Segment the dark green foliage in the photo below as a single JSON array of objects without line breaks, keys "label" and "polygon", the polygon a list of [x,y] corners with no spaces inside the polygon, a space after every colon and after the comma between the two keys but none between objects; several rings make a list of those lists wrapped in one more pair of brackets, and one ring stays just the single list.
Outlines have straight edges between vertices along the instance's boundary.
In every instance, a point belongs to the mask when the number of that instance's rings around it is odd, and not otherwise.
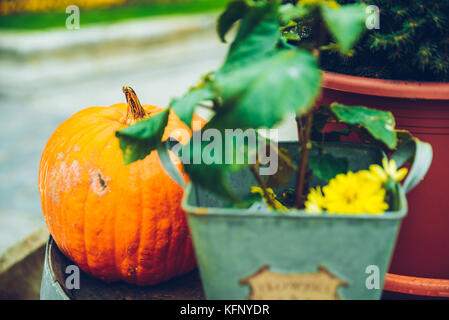
[{"label": "dark green foliage", "polygon": [[348,170],[348,161],[346,158],[336,157],[329,153],[322,153],[324,154],[310,155],[309,158],[309,165],[315,177],[316,177],[324,181],[326,184],[338,174],[346,174]]},{"label": "dark green foliage", "polygon": [[[337,42],[338,50],[348,52],[363,30],[365,6],[359,4],[339,7],[327,1],[315,2],[297,6],[280,4],[281,0],[234,0],[220,16],[217,31],[222,41],[231,27],[239,20],[239,25],[224,62],[220,68],[204,76],[200,84],[190,90],[183,96],[172,101],[170,107],[186,124],[190,124],[195,108],[199,105],[210,109],[214,114],[202,130],[211,129],[210,134],[217,133],[217,142],[223,137],[236,139],[244,137],[243,129],[272,128],[283,120],[287,114],[295,113],[299,117],[314,111],[315,101],[320,92],[321,76],[317,61],[319,45],[328,43],[320,35],[329,35]],[[209,144],[210,139],[201,140],[199,131],[195,131],[189,143],[182,147],[180,157],[190,180],[205,189],[235,203],[246,202],[235,194],[229,180],[229,174],[249,167],[263,189],[263,183],[257,169],[265,165],[262,155],[257,152],[255,143],[249,144],[249,137],[244,144],[228,143]],[[167,146],[159,143],[168,118],[157,115],[118,132],[126,163],[141,159],[157,148],[162,162],[169,162]],[[364,129],[376,139],[391,147],[396,144],[392,119],[365,108],[353,108],[354,112],[347,111],[341,104],[329,110],[333,117],[358,128]],[[278,150],[278,172],[267,180],[268,186],[279,187],[286,183],[296,170],[302,170],[301,178],[296,185],[306,185],[308,175],[307,168],[308,157],[304,157],[304,165],[297,168],[293,159],[282,150]],[[321,154],[312,158],[310,167],[322,180],[328,180],[338,173],[345,172],[347,167],[344,160]],[[311,28],[297,26],[299,20],[307,20],[320,27],[314,31],[319,41],[309,36]],[[297,47],[287,43],[286,32],[299,29]],[[324,126],[325,120],[313,128],[314,135]],[[168,172],[174,172],[173,164],[163,163]],[[248,161],[233,159],[238,155],[248,155]],[[236,138],[225,129],[239,129]],[[182,177],[176,174],[173,178],[182,186]],[[347,132],[338,131],[333,137],[337,137]],[[249,155],[254,155],[253,161],[249,162]],[[302,41],[304,37],[309,37],[308,42]],[[304,136],[304,129],[300,127],[301,135]],[[224,156],[231,155],[230,162]],[[358,115],[363,119],[357,122]]]},{"label": "dark green foliage", "polygon": [[[366,30],[362,38],[354,48],[354,53],[352,57],[344,56],[333,50],[323,52],[321,62],[323,69],[330,71],[361,76],[400,80],[427,81],[438,81],[447,82],[449,69],[449,0],[418,0],[414,1],[402,0],[374,0],[368,1],[358,0],[369,5],[377,5],[380,9],[380,29]],[[341,3],[347,3],[355,1],[337,1]]]},{"label": "dark green foliage", "polygon": [[150,152],[156,149],[161,142],[165,128],[168,122],[169,114],[169,109],[166,109],[154,115],[148,119],[137,122],[136,124],[125,128],[116,132],[116,135],[119,139],[120,143],[120,147],[123,153],[124,161],[126,165],[138,160],[144,159]]},{"label": "dark green foliage", "polygon": [[373,138],[385,144],[388,148],[393,149],[396,147],[397,143],[396,131],[394,130],[395,124],[394,118],[391,112],[373,109],[361,106],[353,106],[349,107],[335,103],[333,103],[329,108],[338,120],[350,125],[356,125],[366,129]]}]

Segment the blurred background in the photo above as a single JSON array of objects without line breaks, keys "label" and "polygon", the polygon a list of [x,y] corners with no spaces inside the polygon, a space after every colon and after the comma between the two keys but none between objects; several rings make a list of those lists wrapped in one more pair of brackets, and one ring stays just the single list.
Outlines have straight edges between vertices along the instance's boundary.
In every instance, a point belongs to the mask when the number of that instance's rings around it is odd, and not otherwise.
[{"label": "blurred background", "polygon": [[[219,66],[226,52],[226,45],[220,43],[215,34],[215,21],[219,11],[225,6],[227,0],[83,0],[0,0],[0,232],[0,299],[38,298],[45,242],[48,237],[42,215],[38,190],[38,168],[41,154],[47,140],[58,125],[78,110],[91,106],[105,106],[125,101],[121,89],[123,85],[133,86],[143,104],[155,104],[165,108],[172,97],[179,96],[199,80],[201,75]],[[79,6],[79,29],[73,28],[73,21],[65,9],[71,5]],[[72,24],[66,26],[67,18]]]}]

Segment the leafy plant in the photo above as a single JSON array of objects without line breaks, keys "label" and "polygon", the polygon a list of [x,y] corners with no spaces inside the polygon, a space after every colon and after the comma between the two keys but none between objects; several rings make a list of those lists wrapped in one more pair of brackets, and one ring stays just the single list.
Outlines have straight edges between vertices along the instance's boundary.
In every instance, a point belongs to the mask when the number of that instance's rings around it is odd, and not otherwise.
[{"label": "leafy plant", "polygon": [[[445,0],[440,1],[426,0],[411,1],[403,0],[357,0],[360,2],[377,6],[380,10],[380,29],[367,30],[350,55],[342,55],[335,50],[329,50],[323,54],[322,67],[326,70],[342,73],[370,77],[401,80],[438,81],[447,82],[449,73],[449,40],[447,33],[449,26],[449,1]],[[355,1],[338,1],[342,4]]]},{"label": "leafy plant", "polygon": [[[301,159],[292,159],[283,150],[277,150],[281,163],[279,172],[267,181],[259,176],[256,169],[261,165],[260,159],[254,164],[227,164],[221,161],[208,164],[195,163],[195,150],[204,150],[208,147],[201,143],[195,143],[194,138],[182,148],[184,158],[187,153],[187,161],[183,161],[185,170],[193,182],[235,203],[246,203],[234,193],[227,180],[229,173],[249,166],[266,197],[270,198],[267,184],[275,186],[283,185],[296,170],[295,208],[303,208],[307,183],[311,170],[322,179],[327,180],[346,170],[347,166],[344,159],[336,159],[324,152],[309,156],[309,151],[314,144],[319,146],[318,142],[312,144],[311,137],[328,121],[341,121],[388,149],[396,149],[397,141],[393,118],[390,113],[361,107],[351,108],[336,104],[328,108],[315,108],[315,101],[321,90],[321,73],[318,67],[321,48],[330,44],[325,42],[328,37],[332,37],[338,45],[338,49],[343,53],[348,51],[362,32],[366,15],[364,5],[358,4],[340,6],[335,1],[321,0],[302,0],[296,5],[275,0],[233,0],[218,19],[217,31],[221,41],[226,41],[226,37],[233,25],[240,22],[222,67],[204,76],[200,84],[190,89],[184,96],[174,99],[169,106],[186,124],[191,125],[192,114],[199,105],[205,106],[213,112],[213,116],[203,129],[215,129],[224,134],[226,129],[273,128],[289,114],[296,113],[301,146]],[[162,116],[152,117],[117,133],[126,161],[138,159],[155,149],[162,153],[162,159],[170,159],[165,155],[167,148],[161,146],[161,125],[167,120]],[[289,44],[291,29],[299,30],[301,26],[298,22],[308,20],[313,25],[314,41],[299,41],[297,47]],[[232,150],[233,154],[242,153],[249,155],[255,152],[246,143],[242,150]],[[223,155],[214,150],[210,157],[222,159]],[[166,168],[173,168],[171,163],[163,161]]]}]

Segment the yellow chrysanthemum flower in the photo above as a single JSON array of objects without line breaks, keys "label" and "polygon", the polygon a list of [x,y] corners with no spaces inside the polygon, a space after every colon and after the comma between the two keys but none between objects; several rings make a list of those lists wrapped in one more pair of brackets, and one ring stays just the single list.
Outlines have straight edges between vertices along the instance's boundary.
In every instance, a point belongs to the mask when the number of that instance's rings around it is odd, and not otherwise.
[{"label": "yellow chrysanthemum flower", "polygon": [[381,214],[388,209],[388,205],[385,201],[385,196],[386,192],[380,179],[373,179],[371,175],[373,175],[366,170],[355,173],[349,172],[346,174],[340,174],[330,180],[329,184],[321,189],[319,187],[310,190],[305,205],[305,210],[310,213],[319,213],[325,211],[331,214],[360,214],[364,213],[373,214]]},{"label": "yellow chrysanthemum flower", "polygon": [[391,159],[383,158],[382,163],[383,167],[375,164],[370,166],[369,171],[364,174],[368,173],[368,177],[379,180],[384,183],[386,183],[389,177],[395,181],[399,182],[404,179],[408,172],[407,168],[402,168],[397,171],[397,166],[395,160]]},{"label": "yellow chrysanthemum flower", "polygon": [[322,192],[320,187],[316,187],[311,189],[309,194],[308,195],[307,200],[305,203],[305,211],[309,212],[310,213],[321,213],[323,210],[325,206],[325,199]]},{"label": "yellow chrysanthemum flower", "polygon": [[270,204],[270,200],[269,202],[265,197],[265,195],[262,188],[257,186],[252,186],[251,189],[251,193],[257,193],[261,195],[263,197],[268,208],[273,209],[280,211],[284,211],[288,210],[282,203],[277,200],[276,199],[277,196],[271,188],[266,188],[267,194],[274,206],[274,207]]},{"label": "yellow chrysanthemum flower", "polygon": [[375,214],[382,214],[388,207],[388,205],[385,201],[385,190],[380,182],[372,179],[367,179],[365,174],[362,172],[355,173],[349,172],[346,174],[340,174],[331,180],[327,186],[323,187],[327,212],[332,214],[333,213],[358,214],[364,213]]}]

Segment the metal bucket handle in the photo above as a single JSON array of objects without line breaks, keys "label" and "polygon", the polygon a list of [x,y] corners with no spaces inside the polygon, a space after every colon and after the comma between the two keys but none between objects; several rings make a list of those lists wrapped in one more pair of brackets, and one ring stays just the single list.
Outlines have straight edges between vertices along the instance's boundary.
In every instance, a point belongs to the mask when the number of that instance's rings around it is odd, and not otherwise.
[{"label": "metal bucket handle", "polygon": [[400,167],[413,157],[413,162],[406,179],[404,180],[403,187],[404,191],[407,193],[413,189],[425,176],[431,164],[433,156],[433,151],[431,146],[429,143],[423,142],[416,138],[412,138],[401,144],[399,148],[392,154],[391,159],[395,160],[397,167]]},{"label": "metal bucket handle", "polygon": [[[406,162],[412,158],[414,159],[408,175],[403,184],[403,190],[407,193],[415,187],[425,176],[431,164],[433,156],[431,144],[423,142],[416,138],[411,138],[400,145],[397,151],[393,152],[391,159],[395,160],[397,167],[401,167]],[[171,160],[168,152],[169,148],[169,143],[161,143],[157,149],[161,163],[171,178],[179,185],[185,189],[187,187],[183,177]]]},{"label": "metal bucket handle", "polygon": [[167,142],[163,143],[159,143],[157,150],[159,157],[161,163],[164,168],[170,177],[180,186],[184,189],[186,188],[186,184],[183,177],[172,161],[168,152],[170,148],[170,144]]}]

